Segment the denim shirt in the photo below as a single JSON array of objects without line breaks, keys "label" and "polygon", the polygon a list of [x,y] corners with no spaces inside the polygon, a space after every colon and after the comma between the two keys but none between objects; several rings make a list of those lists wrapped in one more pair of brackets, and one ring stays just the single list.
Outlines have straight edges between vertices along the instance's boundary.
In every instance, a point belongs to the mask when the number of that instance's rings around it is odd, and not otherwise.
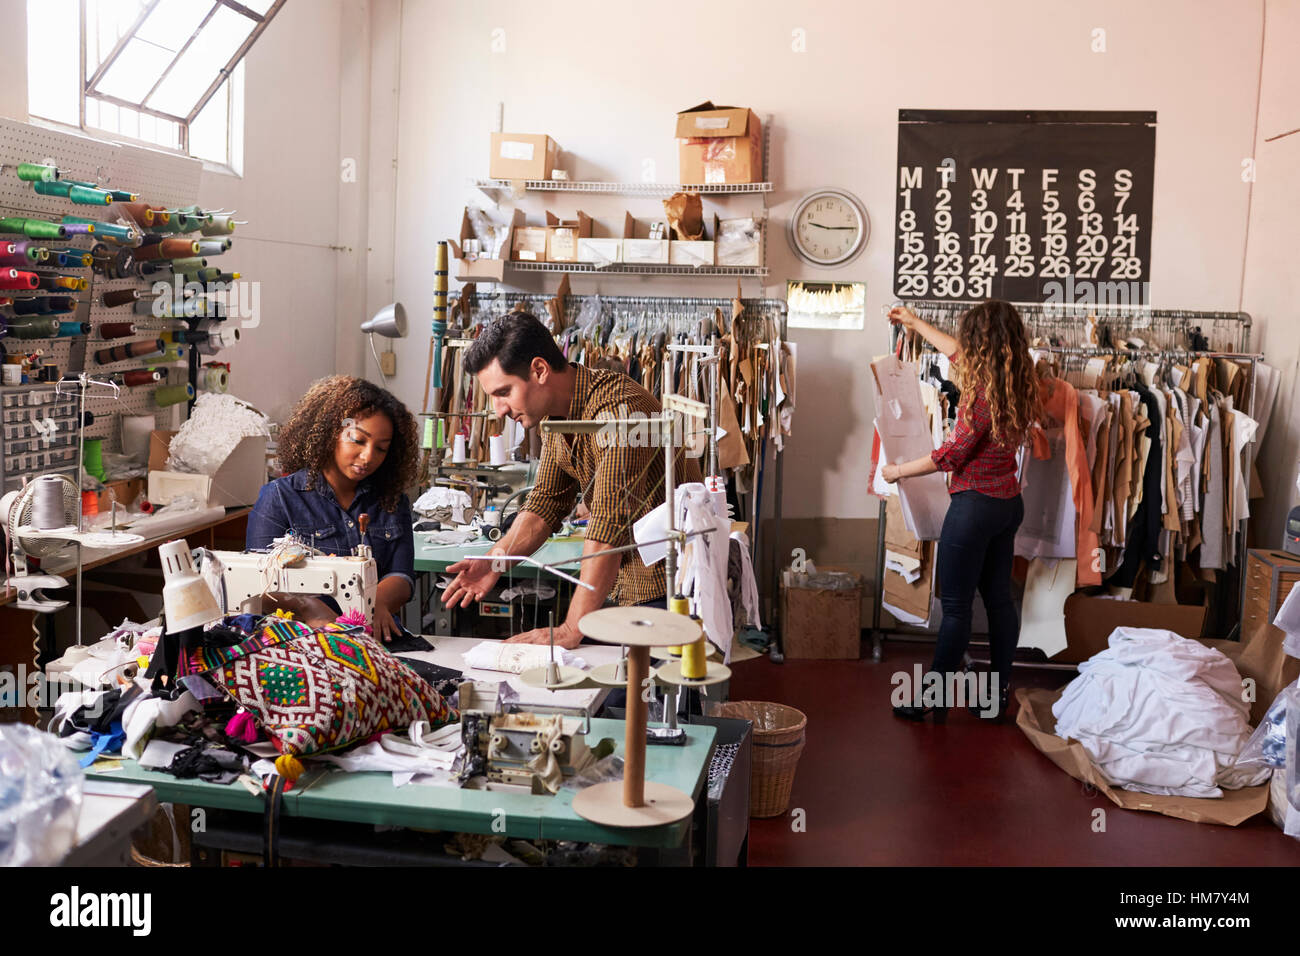
[{"label": "denim shirt", "polygon": [[404,494],[393,512],[380,508],[377,493],[369,480],[358,485],[351,507],[343,509],[327,480],[318,475],[313,488],[308,489],[309,473],[304,469],[265,484],[248,519],[246,547],[251,550],[269,548],[276,538],[292,530],[306,542],[327,553],[346,555],[360,542],[359,516],[364,513],[370,516],[366,541],[371,547],[380,581],[395,575],[405,578],[415,591],[413,525],[409,499]]}]

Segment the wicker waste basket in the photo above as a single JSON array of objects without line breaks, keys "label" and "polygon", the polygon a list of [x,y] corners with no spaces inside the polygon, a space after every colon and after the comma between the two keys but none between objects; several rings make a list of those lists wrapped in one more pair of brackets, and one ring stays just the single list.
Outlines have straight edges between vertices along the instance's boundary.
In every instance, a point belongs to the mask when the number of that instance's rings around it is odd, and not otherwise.
[{"label": "wicker waste basket", "polygon": [[713,716],[750,720],[753,724],[753,755],[751,767],[750,816],[757,818],[779,816],[787,810],[797,765],[805,743],[806,716],[799,710],[782,704],[766,702],[737,701],[722,704],[714,710]]}]

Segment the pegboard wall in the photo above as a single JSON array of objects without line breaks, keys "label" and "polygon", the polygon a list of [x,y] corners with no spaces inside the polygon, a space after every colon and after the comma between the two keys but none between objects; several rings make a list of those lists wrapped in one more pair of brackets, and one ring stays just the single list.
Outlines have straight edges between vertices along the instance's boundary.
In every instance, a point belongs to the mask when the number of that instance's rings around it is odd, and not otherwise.
[{"label": "pegboard wall", "polygon": [[[195,204],[203,165],[195,159],[127,145],[108,143],[81,135],[0,119],[0,217],[18,216],[60,223],[65,215],[112,222],[111,206],[74,204],[70,199],[37,194],[32,183],[18,179],[16,168],[21,162],[55,165],[63,178],[138,194],[143,203],[170,208]],[[97,379],[147,366],[167,370],[167,384],[183,384],[189,379],[185,359],[165,365],[148,357],[101,363],[95,359],[100,349],[156,338],[181,324],[146,313],[138,314],[132,303],[111,307],[103,305],[103,293],[124,289],[139,289],[146,303],[152,300],[152,282],[171,279],[171,274],[113,279],[91,268],[51,267],[43,263],[22,268],[42,276],[63,276],[84,279],[86,288],[76,291],[0,291],[0,297],[12,296],[15,303],[43,296],[69,296],[75,300],[75,311],[57,316],[60,321],[90,323],[90,334],[44,339],[17,339],[11,334],[0,339],[0,346],[11,352],[33,353],[39,350],[64,373],[86,372]],[[154,415],[157,428],[174,429],[182,422],[186,404],[159,407],[154,398],[154,386],[121,387],[115,397],[112,390],[95,386],[86,396],[86,407],[95,419],[84,431],[85,438],[103,438],[105,450],[118,451],[120,415]],[[0,482],[7,486],[60,465],[71,468],[76,462],[46,460],[13,450],[36,436],[17,435],[29,427],[0,430]],[[5,408],[27,407],[29,416],[43,415],[45,393],[55,390],[52,384],[0,387],[0,395],[12,396]],[[103,240],[84,234],[65,239],[35,240],[52,249],[89,251]],[[105,339],[99,329],[106,322],[133,322],[137,330],[133,336]],[[14,319],[14,308],[0,308],[0,322]],[[2,233],[0,242],[23,241],[22,234]],[[226,255],[212,263],[230,271]],[[59,419],[60,436],[67,424]],[[104,243],[113,252],[122,247]],[[64,409],[62,396],[54,405]]]}]

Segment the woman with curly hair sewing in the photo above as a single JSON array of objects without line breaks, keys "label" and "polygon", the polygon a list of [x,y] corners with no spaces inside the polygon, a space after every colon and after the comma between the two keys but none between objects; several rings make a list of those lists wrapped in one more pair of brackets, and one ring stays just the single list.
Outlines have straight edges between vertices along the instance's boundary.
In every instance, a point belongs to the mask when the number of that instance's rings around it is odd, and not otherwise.
[{"label": "woman with curly hair sewing", "polygon": [[[919,335],[952,360],[961,396],[956,426],[947,441],[927,457],[884,466],[881,473],[886,482],[943,471],[951,473],[949,488],[951,499],[938,542],[936,563],[943,613],[931,670],[943,678],[943,687],[955,686],[948,676],[957,671],[970,640],[972,603],[978,589],[989,619],[992,672],[997,678],[997,707],[979,710],[979,715],[1002,720],[1007,708],[1012,660],[1019,636],[1019,619],[1010,588],[1015,537],[1024,515],[1018,476],[1017,453],[1042,413],[1040,392],[1021,317],[1010,303],[990,300],[974,306],[960,317],[956,339],[933,327],[902,306],[890,310],[889,320]],[[919,721],[930,715],[939,723],[946,718],[947,707],[895,706],[896,716]]]},{"label": "woman with curly hair sewing", "polygon": [[[369,516],[365,542],[371,547],[379,579],[374,621],[374,635],[386,641],[402,633],[397,616],[414,592],[414,550],[410,502],[403,490],[415,484],[418,463],[417,427],[411,413],[391,393],[363,379],[333,375],[315,382],[294,408],[278,439],[278,454],[284,476],[264,486],[247,524],[246,548],[262,550],[290,531],[322,552],[345,555],[361,542],[361,515]],[[277,603],[307,623],[320,624],[335,620],[339,611],[322,598],[277,595]]]}]

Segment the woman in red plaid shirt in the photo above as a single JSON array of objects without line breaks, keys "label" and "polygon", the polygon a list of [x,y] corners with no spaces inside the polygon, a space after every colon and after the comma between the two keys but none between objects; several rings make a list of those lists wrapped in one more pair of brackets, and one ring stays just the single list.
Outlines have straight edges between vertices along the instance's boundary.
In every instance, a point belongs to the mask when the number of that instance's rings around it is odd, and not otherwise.
[{"label": "woman in red plaid shirt", "polygon": [[[973,307],[960,318],[956,339],[926,323],[907,308],[897,307],[889,312],[890,321],[920,335],[951,359],[961,397],[956,425],[948,440],[928,457],[882,467],[882,474],[887,483],[940,471],[949,472],[950,504],[937,547],[937,568],[943,613],[931,671],[942,677],[945,689],[954,685],[947,676],[957,671],[970,640],[972,603],[978,589],[989,619],[991,658],[998,702],[996,713],[980,710],[980,715],[1002,719],[1006,713],[1012,660],[1019,636],[1019,619],[1010,588],[1015,535],[1025,514],[1018,481],[1017,454],[1041,414],[1039,388],[1021,317],[1011,303],[990,300]],[[896,716],[919,721],[929,714],[939,723],[946,719],[947,707],[895,706]]]}]

